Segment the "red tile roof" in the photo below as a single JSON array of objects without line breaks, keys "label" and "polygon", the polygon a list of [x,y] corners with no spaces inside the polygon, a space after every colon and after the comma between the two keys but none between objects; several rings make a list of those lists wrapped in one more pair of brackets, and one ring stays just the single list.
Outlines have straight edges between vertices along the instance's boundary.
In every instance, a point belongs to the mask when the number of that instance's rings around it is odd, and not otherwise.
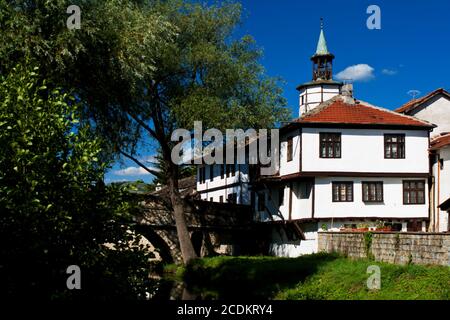
[{"label": "red tile roof", "polygon": [[442,88],[438,88],[425,96],[420,98],[411,100],[403,105],[399,108],[394,111],[401,113],[406,113],[411,111],[430,99],[439,94],[442,94],[446,96],[450,99],[450,93],[446,91],[446,90]]},{"label": "red tile roof", "polygon": [[450,133],[446,133],[448,134],[444,134],[433,139],[430,143],[430,150],[436,150],[442,148],[442,147],[450,145]]},{"label": "red tile roof", "polygon": [[314,123],[327,124],[365,125],[378,125],[387,126],[392,125],[431,128],[435,126],[430,123],[410,116],[397,113],[393,111],[373,106],[367,103],[361,101],[357,101],[353,104],[344,102],[342,96],[336,96],[336,97],[323,103],[309,112],[294,121],[295,123],[306,124]]}]

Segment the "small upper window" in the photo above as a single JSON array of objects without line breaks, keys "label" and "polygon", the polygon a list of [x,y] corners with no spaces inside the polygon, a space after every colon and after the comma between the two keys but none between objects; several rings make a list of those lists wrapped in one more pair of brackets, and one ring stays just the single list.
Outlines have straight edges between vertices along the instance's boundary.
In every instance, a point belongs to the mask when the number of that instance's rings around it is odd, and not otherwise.
[{"label": "small upper window", "polygon": [[405,135],[403,134],[385,134],[384,137],[384,157],[387,159],[404,159],[405,157]]},{"label": "small upper window", "polygon": [[293,160],[293,137],[288,137],[287,140],[287,162],[289,162]]},{"label": "small upper window", "polygon": [[320,133],[320,158],[341,158],[341,133]]}]

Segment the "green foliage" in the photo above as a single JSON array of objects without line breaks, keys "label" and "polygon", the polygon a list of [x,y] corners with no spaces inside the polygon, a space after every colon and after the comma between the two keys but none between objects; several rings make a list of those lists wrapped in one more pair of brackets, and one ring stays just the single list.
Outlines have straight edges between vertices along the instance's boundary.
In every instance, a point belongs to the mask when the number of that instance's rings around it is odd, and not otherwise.
[{"label": "green foliage", "polygon": [[[72,31],[65,27],[67,2],[63,0],[49,1],[41,0],[12,2],[0,0],[0,38],[5,39],[0,45],[0,71],[8,71],[19,61],[30,59],[40,65],[42,77],[64,86],[74,89],[77,96],[85,105],[86,116],[95,118],[97,133],[108,139],[114,152],[119,146],[133,153],[141,138],[150,134],[133,120],[142,119],[150,128],[161,124],[164,136],[149,135],[160,144],[167,144],[167,137],[176,127],[193,128],[193,121],[203,120],[204,128],[272,128],[277,121],[286,120],[289,114],[277,79],[268,77],[259,62],[263,54],[249,35],[237,40],[232,33],[241,20],[241,6],[230,2],[208,5],[177,0],[161,1],[119,0],[99,1],[73,1],[69,4],[81,5],[82,11],[81,30]],[[160,116],[159,123],[155,123],[155,116]]]},{"label": "green foliage", "polygon": [[[232,34],[241,20],[241,6],[230,2],[211,4],[177,0],[157,1],[127,0],[74,0],[69,4],[80,5],[82,12],[80,30],[68,30],[66,24],[68,2],[63,0],[0,0],[0,65],[0,74],[8,74],[17,63],[28,61],[40,66],[39,77],[64,88],[72,88],[74,95],[82,106],[80,120],[84,123],[95,122],[94,126],[87,127],[106,144],[97,155],[100,163],[124,156],[132,159],[140,147],[161,147],[164,160],[168,165],[174,201],[181,202],[175,189],[179,168],[170,161],[171,133],[178,128],[192,128],[195,120],[203,121],[203,128],[271,128],[290,116],[277,79],[268,76],[260,63],[261,51],[249,35],[238,39]],[[178,212],[176,221],[183,255],[195,256],[182,213]]]},{"label": "green foliage", "polygon": [[364,236],[365,251],[366,251],[367,258],[373,258],[373,256],[371,250],[373,238],[373,233],[371,232],[365,232],[363,236]]},{"label": "green foliage", "polygon": [[378,220],[374,223],[376,224],[376,228],[379,229],[384,228],[385,226],[385,221],[381,220]]},{"label": "green foliage", "polygon": [[[22,63],[27,60],[41,66],[39,76],[60,86],[73,89],[77,97],[84,104],[85,120],[92,116],[97,123],[96,133],[109,138],[111,146],[117,145],[131,145],[139,135],[136,126],[127,114],[127,110],[142,106],[142,91],[146,86],[145,81],[152,79],[156,66],[155,60],[164,47],[175,37],[176,31],[161,14],[152,10],[147,1],[135,0],[96,0],[90,1],[76,0],[68,2],[64,0],[18,0],[14,1],[0,0],[0,58],[0,73],[7,74],[18,62]],[[81,9],[81,30],[69,30],[65,25],[69,15],[65,12],[69,4],[79,5]]]},{"label": "green foliage", "polygon": [[[0,279],[1,285],[0,296],[23,297],[25,292],[39,299],[80,299],[135,298],[142,296],[149,290],[147,257],[133,232],[126,224],[136,207],[128,193],[118,187],[103,185],[103,176],[108,163],[98,162],[103,144],[101,140],[94,138],[88,125],[79,121],[80,107],[72,96],[64,90],[52,87],[38,79],[39,69],[17,66],[8,75],[0,77],[0,183],[0,240],[2,244],[0,251]],[[66,268],[73,263],[81,267],[82,290],[68,290],[66,286]]]},{"label": "green foliage", "polygon": [[[359,260],[352,260],[335,255],[321,253],[296,258],[254,257],[217,257],[200,259],[187,266],[183,276],[190,289],[195,293],[203,294],[205,298],[255,298],[291,300],[302,299],[352,300],[359,299],[450,299],[450,268],[442,266],[394,265],[365,259]],[[376,264],[381,268],[381,290],[369,290],[366,283],[368,278],[367,267]]]}]

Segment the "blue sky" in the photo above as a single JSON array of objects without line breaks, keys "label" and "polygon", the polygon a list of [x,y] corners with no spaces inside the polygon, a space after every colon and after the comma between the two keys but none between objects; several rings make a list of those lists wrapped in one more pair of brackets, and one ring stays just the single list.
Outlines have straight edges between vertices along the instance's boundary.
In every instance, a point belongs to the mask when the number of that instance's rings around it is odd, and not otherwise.
[{"label": "blue sky", "polygon": [[[285,80],[284,94],[295,117],[297,114],[297,96],[296,86],[311,79],[311,63],[309,59],[315,50],[320,30],[320,17],[324,18],[325,34],[329,50],[336,56],[333,70],[335,75],[349,67],[360,64],[368,66],[360,67],[362,79],[354,82],[354,95],[360,99],[385,108],[395,109],[412,98],[407,94],[411,89],[419,90],[423,95],[439,87],[450,89],[450,21],[449,17],[450,1],[446,0],[400,0],[378,1],[346,0],[337,1],[263,0],[241,0],[244,10],[244,20],[235,35],[251,34],[265,53],[261,62],[270,76],[279,76]],[[122,164],[116,164],[107,175],[106,181],[137,180],[152,181],[152,176],[144,174],[132,163],[126,161]],[[369,16],[366,12],[368,5],[378,5],[381,10],[381,30],[369,30],[365,24]],[[153,150],[142,151],[144,157],[152,156]]]}]

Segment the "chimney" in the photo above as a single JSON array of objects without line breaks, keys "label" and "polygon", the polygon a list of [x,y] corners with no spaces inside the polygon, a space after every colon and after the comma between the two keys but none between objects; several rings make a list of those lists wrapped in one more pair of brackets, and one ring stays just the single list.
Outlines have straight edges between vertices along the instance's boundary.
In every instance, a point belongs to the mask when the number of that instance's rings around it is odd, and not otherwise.
[{"label": "chimney", "polygon": [[351,83],[347,83],[343,85],[341,90],[342,94],[342,96],[353,97],[353,84]]},{"label": "chimney", "polygon": [[342,86],[341,91],[341,95],[343,99],[344,103],[349,104],[355,104],[355,100],[353,97],[353,84],[351,83],[346,83]]}]

